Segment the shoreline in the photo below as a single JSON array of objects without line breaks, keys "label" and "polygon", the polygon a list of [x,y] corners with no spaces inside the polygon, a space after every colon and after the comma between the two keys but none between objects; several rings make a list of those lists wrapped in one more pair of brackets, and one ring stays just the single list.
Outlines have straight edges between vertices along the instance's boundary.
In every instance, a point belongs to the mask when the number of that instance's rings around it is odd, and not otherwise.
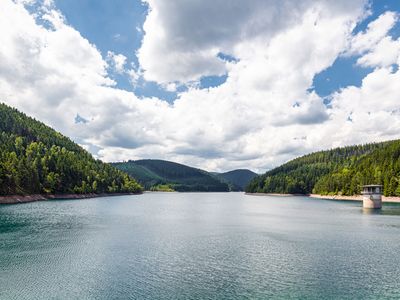
[{"label": "shoreline", "polygon": [[307,194],[289,194],[271,193],[250,193],[246,192],[243,194],[253,196],[265,196],[282,197],[293,197],[293,196],[297,197],[301,196],[304,197],[308,197],[311,195]]},{"label": "shoreline", "polygon": [[[246,195],[255,196],[266,196],[287,197],[298,196],[327,200],[348,201],[362,201],[362,195],[345,196],[343,195],[330,195],[308,194],[289,194],[269,193],[245,193]],[[400,197],[390,197],[382,196],[382,202],[385,203],[400,203]]]},{"label": "shoreline", "polygon": [[0,205],[5,204],[18,204],[34,202],[40,201],[55,200],[70,200],[89,199],[94,198],[114,196],[135,195],[139,195],[142,193],[107,193],[99,194],[92,193],[88,194],[50,194],[48,195],[44,194],[22,195],[18,195],[0,196]]}]

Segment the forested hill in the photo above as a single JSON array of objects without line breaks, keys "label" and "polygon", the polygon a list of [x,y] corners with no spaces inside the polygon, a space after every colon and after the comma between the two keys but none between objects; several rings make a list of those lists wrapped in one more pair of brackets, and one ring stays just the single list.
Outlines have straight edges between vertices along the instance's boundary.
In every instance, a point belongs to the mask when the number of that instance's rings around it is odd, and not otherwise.
[{"label": "forested hill", "polygon": [[77,193],[81,194],[96,193],[141,192],[141,186],[126,174],[116,169],[110,165],[94,159],[89,153],[66,137],[40,122],[0,102],[0,195],[53,194]]},{"label": "forested hill", "polygon": [[266,174],[257,177],[250,182],[246,189],[247,192],[282,193],[293,193],[306,194],[313,193],[326,195],[327,194],[335,194],[352,195],[361,193],[360,187],[365,184],[382,184],[384,187],[384,194],[387,196],[400,196],[400,140],[339,148],[331,150],[313,153],[293,160],[265,173]]},{"label": "forested hill", "polygon": [[224,191],[229,191],[229,187],[227,183],[223,182],[215,176],[205,171],[180,164],[168,161],[153,159],[145,159],[134,161],[131,160],[127,162],[113,163],[115,167],[127,173],[137,179],[144,186],[146,190],[162,190],[186,192],[189,191],[219,192]]},{"label": "forested hill", "polygon": [[230,189],[234,191],[243,191],[246,189],[245,188],[252,179],[257,176],[257,174],[249,170],[245,169],[236,169],[238,170],[234,170],[223,173],[214,173],[215,175],[225,181],[230,185]]}]

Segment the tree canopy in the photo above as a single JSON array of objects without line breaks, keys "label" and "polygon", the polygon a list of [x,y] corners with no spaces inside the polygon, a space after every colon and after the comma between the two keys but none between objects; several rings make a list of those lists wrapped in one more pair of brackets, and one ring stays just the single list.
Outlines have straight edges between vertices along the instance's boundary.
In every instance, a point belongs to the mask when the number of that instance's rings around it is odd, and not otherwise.
[{"label": "tree canopy", "polygon": [[169,189],[181,192],[197,191],[208,192],[220,192],[229,191],[229,187],[228,183],[222,181],[216,176],[203,170],[194,168],[173,162],[162,160],[149,159],[116,163],[112,165],[134,177],[148,190],[159,190],[160,187],[168,185]]},{"label": "tree canopy", "polygon": [[83,194],[90,193],[106,193],[139,192],[143,189],[136,181],[123,172],[107,164],[93,158],[91,154],[68,138],[42,123],[0,102],[0,195],[5,195],[45,193],[52,194],[79,193]]},{"label": "tree canopy", "polygon": [[288,162],[253,179],[246,188],[246,192],[283,193],[307,194],[312,193],[327,195],[325,194],[332,194],[352,195],[361,193],[361,186],[365,184],[382,184],[384,189],[384,195],[389,196],[400,196],[400,140],[395,140],[386,142],[345,147],[312,153]]}]

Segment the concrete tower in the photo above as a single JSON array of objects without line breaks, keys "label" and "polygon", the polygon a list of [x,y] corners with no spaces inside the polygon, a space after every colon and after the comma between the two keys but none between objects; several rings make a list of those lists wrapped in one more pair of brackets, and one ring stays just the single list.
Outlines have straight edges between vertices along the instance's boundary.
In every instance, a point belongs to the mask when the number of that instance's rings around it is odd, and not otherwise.
[{"label": "concrete tower", "polygon": [[382,186],[380,185],[366,185],[362,187],[363,189],[362,193],[363,197],[363,208],[380,209],[382,206]]}]

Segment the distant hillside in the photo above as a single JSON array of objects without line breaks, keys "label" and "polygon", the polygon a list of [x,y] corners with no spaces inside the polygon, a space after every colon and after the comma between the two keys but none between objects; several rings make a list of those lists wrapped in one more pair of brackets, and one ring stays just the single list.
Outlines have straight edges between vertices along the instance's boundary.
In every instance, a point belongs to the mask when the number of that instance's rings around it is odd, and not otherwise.
[{"label": "distant hillside", "polygon": [[236,169],[238,170],[233,170],[228,172],[222,173],[213,173],[218,177],[222,179],[222,180],[226,182],[230,185],[230,189],[234,191],[243,191],[246,189],[245,188],[252,179],[257,176],[257,174],[249,170],[245,169]]},{"label": "distant hillside", "polygon": [[364,184],[382,184],[384,187],[384,194],[387,196],[400,196],[400,140],[339,148],[331,150],[318,152],[306,155],[288,162],[253,179],[246,188],[246,192],[285,193],[297,193],[306,194],[311,193],[324,194],[336,194],[351,195],[361,193],[360,187]]},{"label": "distant hillside", "polygon": [[168,189],[182,192],[191,191],[198,191],[211,192],[216,191],[220,192],[229,190],[228,184],[223,182],[211,174],[205,171],[169,161],[145,159],[146,160],[129,161],[127,162],[113,163],[113,166],[127,173],[138,180],[144,186],[146,190],[164,190]]},{"label": "distant hillside", "polygon": [[141,186],[126,174],[108,164],[95,159],[86,151],[66,137],[40,122],[4,104],[0,104],[0,195],[22,195],[43,193],[48,194],[57,194],[76,193],[80,194],[97,193],[141,192]]}]

